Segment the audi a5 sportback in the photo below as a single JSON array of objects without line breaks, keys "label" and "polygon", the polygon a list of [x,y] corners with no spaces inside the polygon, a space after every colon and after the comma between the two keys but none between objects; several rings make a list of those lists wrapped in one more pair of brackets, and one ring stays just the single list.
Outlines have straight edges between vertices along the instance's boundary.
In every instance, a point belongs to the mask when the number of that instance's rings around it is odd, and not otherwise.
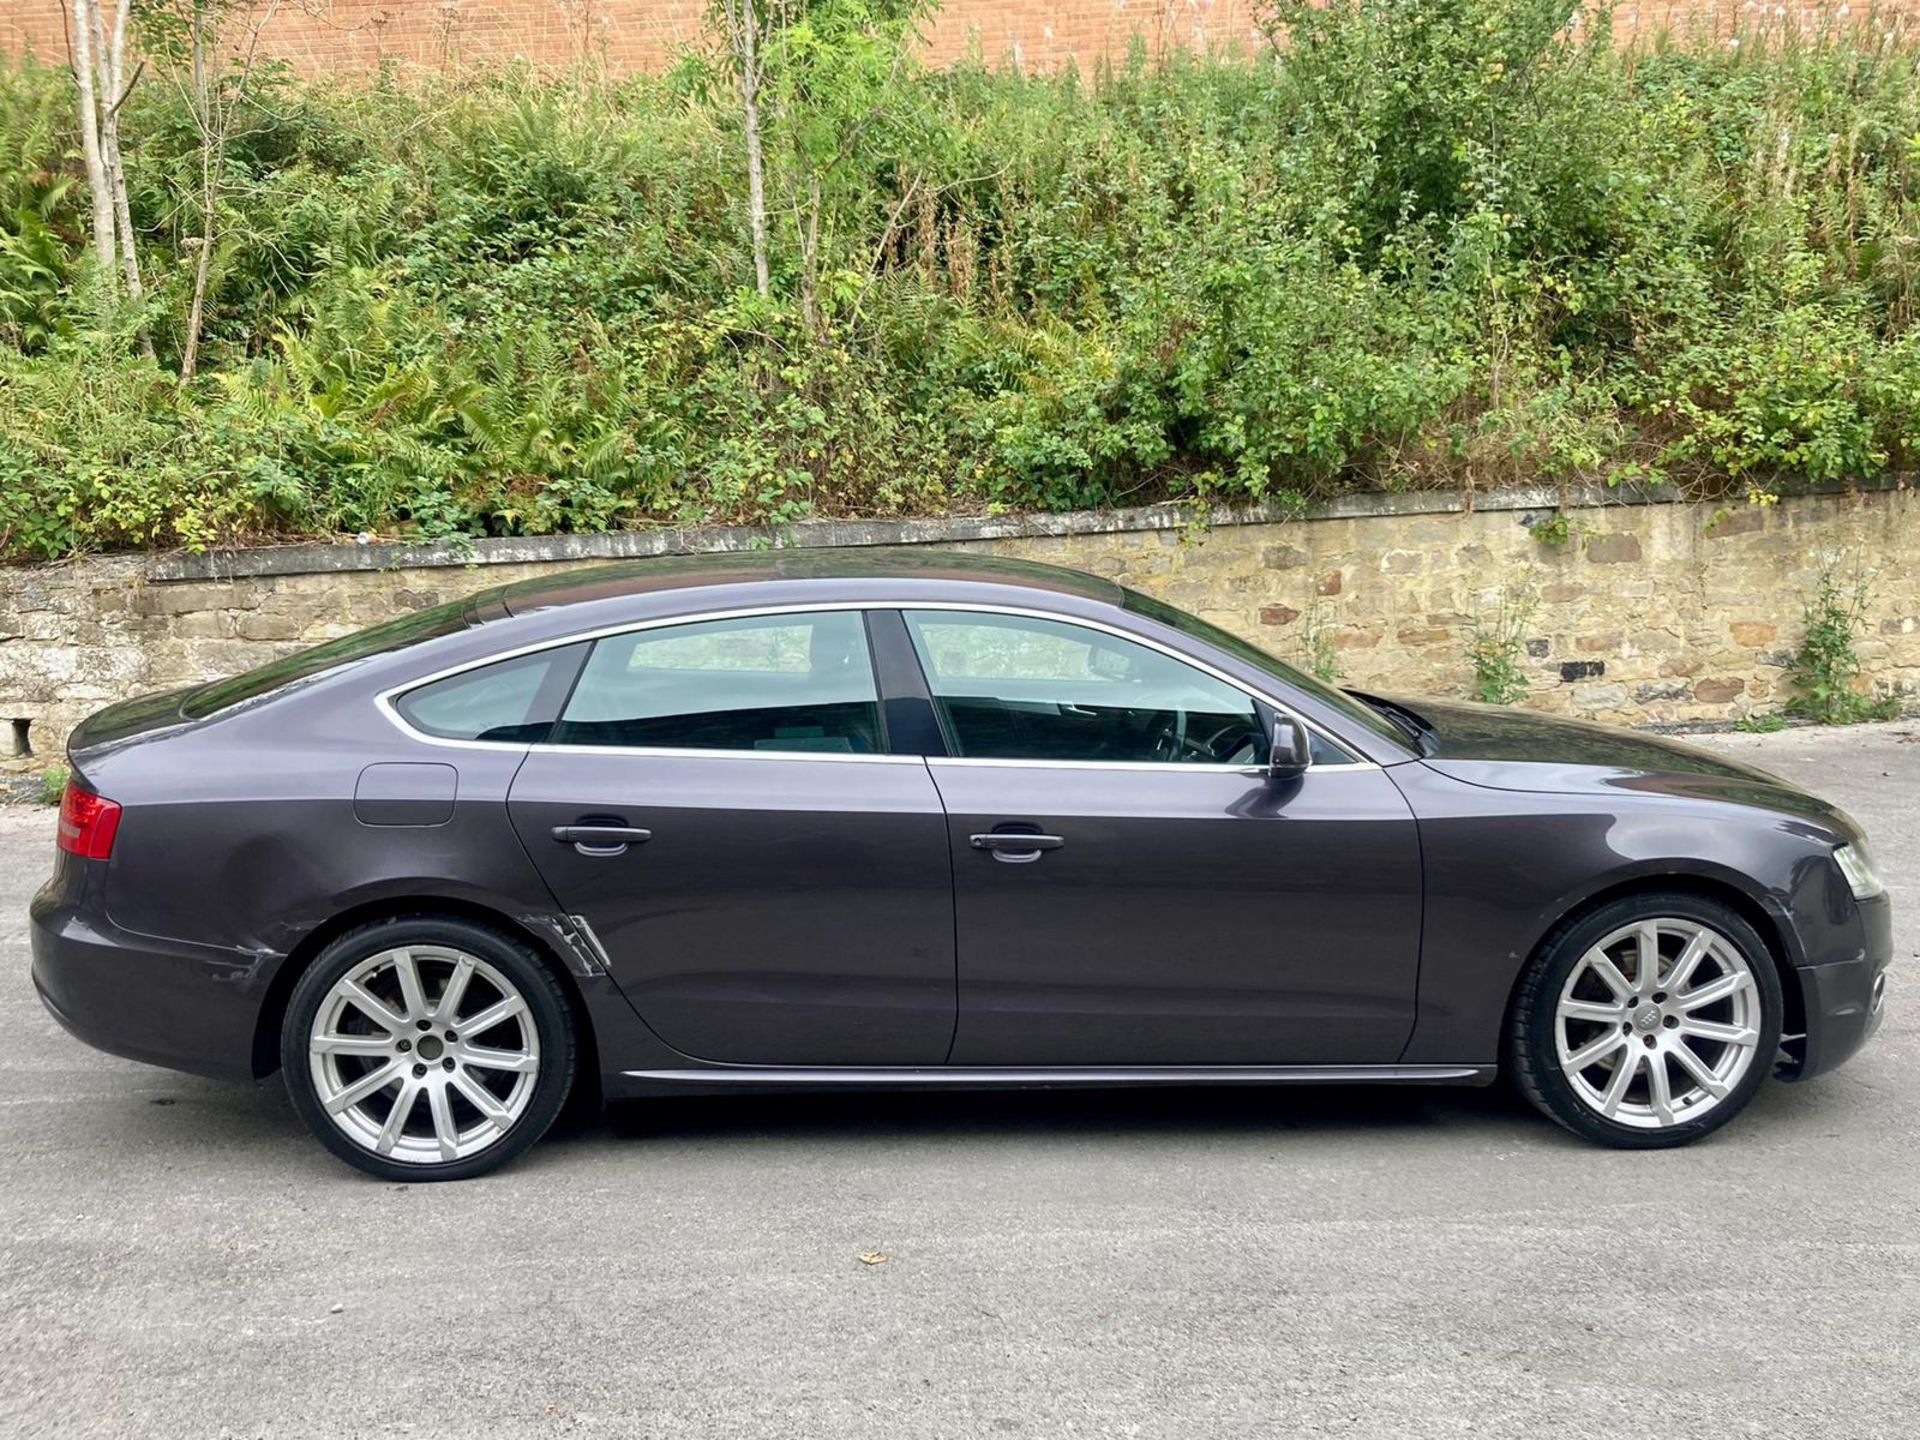
[{"label": "audi a5 sportback", "polygon": [[933,553],[912,559],[817,551],[634,563],[494,589],[344,638],[232,680],[107,708],[74,732],[56,873],[32,903],[34,978],[47,1006],[78,1037],[121,1055],[209,1075],[259,1079],[281,1069],[294,1104],[324,1145],[385,1178],[464,1178],[498,1166],[540,1137],[577,1084],[617,1097],[789,1087],[1488,1081],[1505,1065],[1540,1109],[1580,1136],[1625,1148],[1680,1145],[1725,1124],[1771,1072],[1807,1078],[1850,1057],[1880,1022],[1890,911],[1858,827],[1841,811],[1771,776],[1662,739],[1465,704],[1391,699],[1330,689],[1219,629],[1112,583],[1060,569]]}]

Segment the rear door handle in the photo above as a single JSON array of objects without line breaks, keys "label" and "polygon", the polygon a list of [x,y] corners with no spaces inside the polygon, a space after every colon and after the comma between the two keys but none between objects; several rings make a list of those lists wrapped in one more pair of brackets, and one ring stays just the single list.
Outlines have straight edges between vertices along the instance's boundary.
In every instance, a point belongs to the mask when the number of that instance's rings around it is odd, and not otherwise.
[{"label": "rear door handle", "polygon": [[1043,852],[1062,848],[1066,842],[1063,837],[1044,834],[998,831],[990,833],[972,835],[969,842],[972,848],[992,853],[994,859],[1009,863],[1026,863],[1040,859]]},{"label": "rear door handle", "polygon": [[573,845],[580,855],[594,857],[611,857],[624,854],[630,845],[644,843],[652,838],[651,830],[614,824],[575,824],[552,827],[551,835],[556,842]]}]

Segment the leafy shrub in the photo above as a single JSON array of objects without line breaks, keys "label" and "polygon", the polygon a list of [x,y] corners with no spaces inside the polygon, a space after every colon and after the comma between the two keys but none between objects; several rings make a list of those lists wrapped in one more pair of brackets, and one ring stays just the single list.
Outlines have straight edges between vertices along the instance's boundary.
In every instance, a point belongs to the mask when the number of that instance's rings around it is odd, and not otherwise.
[{"label": "leafy shrub", "polygon": [[151,71],[122,113],[149,303],[139,315],[99,303],[65,78],[34,65],[0,66],[0,555],[24,559],[98,548],[215,545],[293,535],[473,536],[819,515],[1076,508],[1172,499],[1303,501],[1363,488],[1650,479],[1759,497],[1920,463],[1920,51],[1867,30],[1616,53],[1591,14],[1569,28],[1565,0],[1341,0],[1280,6],[1284,46],[1034,76],[975,62],[929,71],[913,60],[911,2],[810,0],[774,38],[767,89],[770,293],[757,293],[745,216],[742,126],[722,51],[705,40],[659,76],[547,75],[520,69],[354,83],[265,73],[231,151],[198,380],[174,385],[197,239],[198,138],[178,85]]}]

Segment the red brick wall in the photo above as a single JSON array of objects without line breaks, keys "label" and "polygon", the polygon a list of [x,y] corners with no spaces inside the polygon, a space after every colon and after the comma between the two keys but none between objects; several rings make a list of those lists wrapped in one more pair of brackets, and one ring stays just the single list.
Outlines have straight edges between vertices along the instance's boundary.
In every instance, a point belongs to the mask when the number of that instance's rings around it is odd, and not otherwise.
[{"label": "red brick wall", "polygon": [[[263,49],[308,70],[369,70],[387,59],[436,67],[519,57],[552,64],[599,57],[618,70],[655,67],[703,26],[706,0],[282,0],[263,38]],[[976,41],[989,60],[1016,58],[1023,66],[1049,68],[1072,56],[1084,63],[1103,55],[1120,55],[1136,31],[1153,50],[1174,44],[1217,45],[1250,41],[1257,0],[949,0],[927,27],[927,52],[934,61],[953,60]],[[1872,0],[1775,0],[1620,0],[1614,26],[1622,36],[1704,24],[1723,33],[1740,23],[1799,23],[1815,29],[1840,17],[1858,19],[1870,11]],[[61,60],[65,55],[61,0],[0,0],[0,52],[29,51],[44,59]],[[1878,14],[1920,16],[1920,0],[1879,0]]]}]

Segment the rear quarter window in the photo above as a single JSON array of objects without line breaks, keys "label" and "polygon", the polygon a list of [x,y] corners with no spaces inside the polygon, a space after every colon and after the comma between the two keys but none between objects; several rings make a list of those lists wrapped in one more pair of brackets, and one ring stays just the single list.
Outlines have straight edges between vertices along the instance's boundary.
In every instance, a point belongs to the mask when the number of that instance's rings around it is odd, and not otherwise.
[{"label": "rear quarter window", "polygon": [[454,674],[409,691],[394,700],[394,708],[413,729],[440,739],[532,743],[545,739],[589,647],[582,643],[509,659]]}]

